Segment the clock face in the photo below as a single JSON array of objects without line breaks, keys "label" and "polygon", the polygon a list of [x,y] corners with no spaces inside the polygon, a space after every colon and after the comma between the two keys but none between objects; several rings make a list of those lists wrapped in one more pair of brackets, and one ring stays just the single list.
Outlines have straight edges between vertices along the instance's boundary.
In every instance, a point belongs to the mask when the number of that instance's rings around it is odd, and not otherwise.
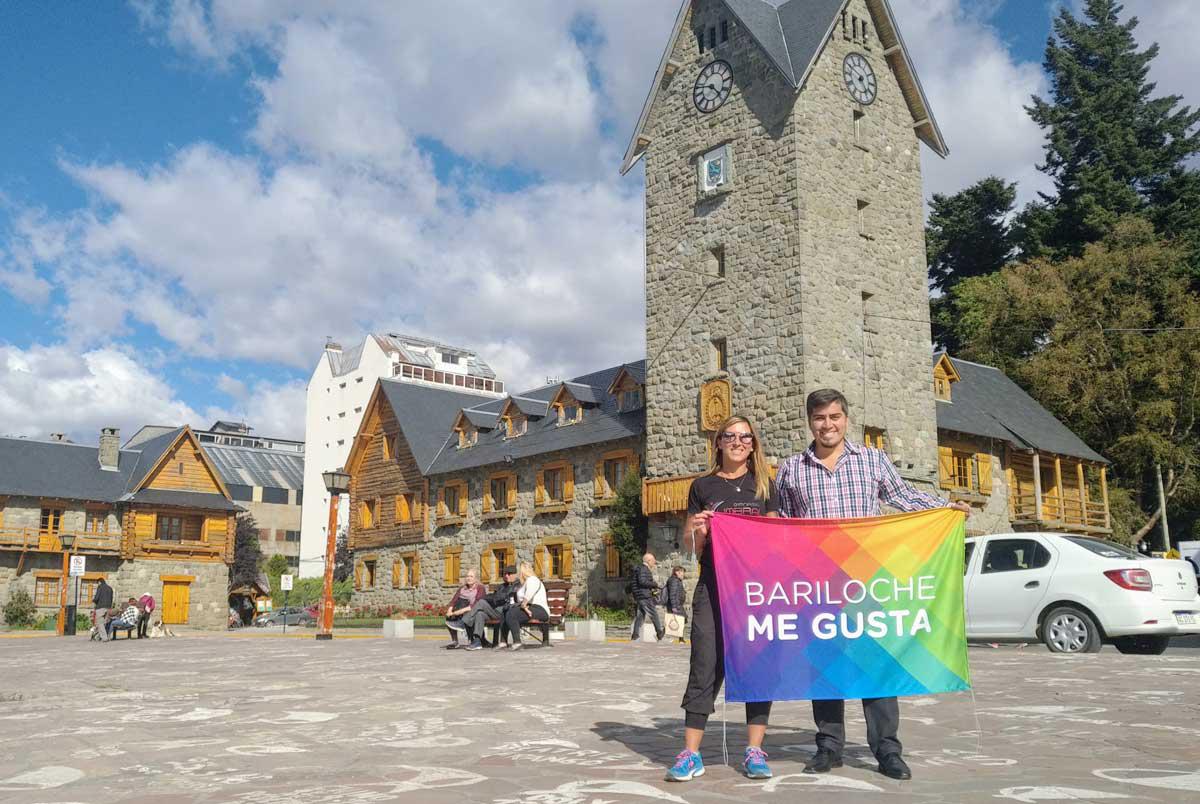
[{"label": "clock face", "polygon": [[863,105],[868,105],[874,101],[877,91],[877,79],[866,57],[859,53],[851,53],[845,57],[843,64],[843,76],[850,95],[854,100]]},{"label": "clock face", "polygon": [[695,83],[693,93],[693,100],[697,109],[704,113],[711,113],[720,107],[727,99],[733,87],[733,72],[731,66],[726,62],[719,59],[708,64],[700,73]]}]

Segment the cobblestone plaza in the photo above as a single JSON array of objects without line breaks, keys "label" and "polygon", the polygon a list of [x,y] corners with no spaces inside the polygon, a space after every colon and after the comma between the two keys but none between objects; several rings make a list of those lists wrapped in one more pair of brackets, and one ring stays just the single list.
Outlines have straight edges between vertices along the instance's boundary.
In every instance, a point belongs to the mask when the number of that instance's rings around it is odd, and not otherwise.
[{"label": "cobblestone plaza", "polygon": [[432,637],[408,642],[349,637],[318,644],[308,634],[283,638],[256,633],[94,644],[82,639],[0,639],[0,800],[19,802],[231,802],[250,804],[387,801],[588,804],[596,802],[667,802],[792,801],[819,794],[843,801],[967,802],[1081,800],[1194,801],[1200,789],[1200,650],[1174,650],[1160,657],[1121,656],[1108,647],[1101,654],[1064,657],[1037,647],[970,650],[976,693],[902,700],[902,738],[915,780],[894,783],[873,771],[861,719],[850,710],[847,767],[821,777],[800,774],[814,744],[809,706],[802,702],[776,704],[766,744],[775,778],[765,783],[747,781],[735,770],[745,744],[740,705],[728,705],[728,767],[722,764],[721,704],[703,745],[708,774],[686,785],[663,782],[663,772],[683,743],[680,695],[688,667],[684,646],[569,642],[517,652],[446,652]]}]

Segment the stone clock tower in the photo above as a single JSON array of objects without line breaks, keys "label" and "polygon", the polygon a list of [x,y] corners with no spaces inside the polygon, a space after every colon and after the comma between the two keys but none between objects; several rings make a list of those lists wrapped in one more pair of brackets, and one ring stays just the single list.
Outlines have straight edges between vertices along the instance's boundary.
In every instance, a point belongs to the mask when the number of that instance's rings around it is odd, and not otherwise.
[{"label": "stone clock tower", "polygon": [[917,482],[934,482],[937,468],[937,432],[932,382],[920,164],[921,142],[942,157],[948,152],[911,63],[887,0],[688,0],[681,9],[621,169],[645,159],[647,401],[647,513],[680,511],[688,475],[706,467],[706,433],[726,405],[753,418],[762,430],[768,457],[776,461],[808,445],[803,399],[810,390],[836,386],[851,401],[852,437],[884,444],[903,475]]}]

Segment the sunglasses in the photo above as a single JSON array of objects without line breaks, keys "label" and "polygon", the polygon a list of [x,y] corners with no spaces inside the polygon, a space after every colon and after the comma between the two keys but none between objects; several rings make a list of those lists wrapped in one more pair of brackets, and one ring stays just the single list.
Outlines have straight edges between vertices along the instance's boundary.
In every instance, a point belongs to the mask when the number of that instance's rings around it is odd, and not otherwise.
[{"label": "sunglasses", "polygon": [[754,436],[750,433],[736,433],[727,431],[719,434],[718,441],[723,444],[732,444],[735,440],[747,445],[754,443]]}]

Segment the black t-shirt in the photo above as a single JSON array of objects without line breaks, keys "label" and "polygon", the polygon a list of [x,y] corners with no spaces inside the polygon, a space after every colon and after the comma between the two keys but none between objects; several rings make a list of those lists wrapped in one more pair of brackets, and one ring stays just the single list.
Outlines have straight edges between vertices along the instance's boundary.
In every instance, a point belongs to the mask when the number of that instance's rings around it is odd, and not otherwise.
[{"label": "black t-shirt", "polygon": [[[754,473],[748,473],[739,478],[731,480],[712,475],[697,477],[691,484],[688,501],[688,515],[707,510],[720,512],[760,516],[780,510],[775,482],[769,479],[769,497],[764,500],[756,497],[756,483]],[[702,569],[713,569],[713,559],[710,537],[705,543],[700,559]]]}]

